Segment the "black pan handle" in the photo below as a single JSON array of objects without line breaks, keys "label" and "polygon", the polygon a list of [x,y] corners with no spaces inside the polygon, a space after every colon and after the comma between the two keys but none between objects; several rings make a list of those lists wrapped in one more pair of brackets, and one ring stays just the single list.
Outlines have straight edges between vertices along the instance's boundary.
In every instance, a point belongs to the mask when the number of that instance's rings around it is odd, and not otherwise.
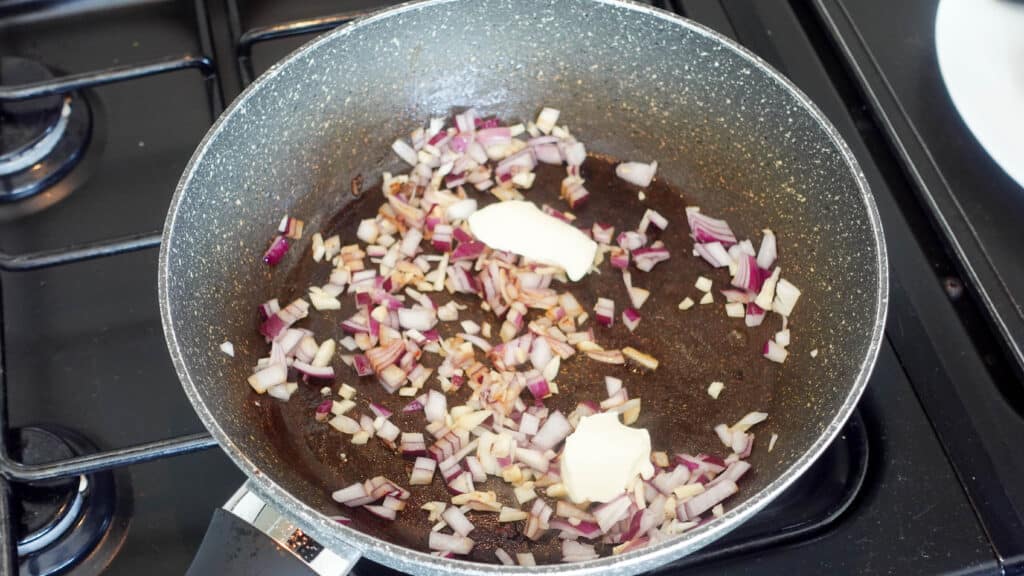
[{"label": "black pan handle", "polygon": [[340,551],[327,549],[311,537],[296,528],[293,522],[250,490],[247,483],[224,506],[215,511],[203,541],[185,576],[343,576],[348,574],[360,556],[360,551],[350,547]]}]

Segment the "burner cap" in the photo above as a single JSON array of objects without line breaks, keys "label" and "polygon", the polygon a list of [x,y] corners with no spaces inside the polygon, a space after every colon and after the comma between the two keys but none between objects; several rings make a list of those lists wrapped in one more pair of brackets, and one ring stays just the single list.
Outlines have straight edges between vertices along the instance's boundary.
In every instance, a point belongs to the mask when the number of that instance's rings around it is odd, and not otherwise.
[{"label": "burner cap", "polygon": [[[60,119],[63,99],[59,94],[22,101],[8,102],[0,102],[0,120],[3,124],[3,129],[0,133],[0,167],[39,143],[47,134],[53,130]],[[18,85],[49,80],[54,76],[45,67],[36,62],[21,58],[5,57],[0,60],[0,85]]]},{"label": "burner cap", "polygon": [[[60,179],[77,163],[89,139],[90,117],[88,106],[80,95],[51,95],[22,101],[0,102],[0,203],[22,199],[40,192]],[[0,56],[0,85],[10,86],[28,84],[53,79],[53,74],[44,66],[28,59]]]},{"label": "burner cap", "polygon": [[[31,485],[20,485],[16,488],[17,494],[16,500],[20,508],[18,517],[17,534],[19,548],[34,547],[47,534],[52,533],[57,526],[73,513],[72,507],[80,508],[78,485],[79,481],[76,477],[50,482]],[[54,433],[40,428],[25,428],[18,431],[16,456],[18,460],[27,464],[39,464],[69,458],[75,455],[70,446]]]},{"label": "burner cap", "polygon": [[[19,573],[45,576],[66,571],[69,567],[88,568],[82,573],[96,573],[106,565],[124,537],[130,505],[125,494],[117,491],[127,482],[115,482],[114,473],[106,472],[46,482],[12,485],[19,566]],[[18,460],[27,464],[42,464],[93,452],[95,448],[81,436],[68,430],[51,427],[25,427],[14,432],[13,437],[17,442],[13,451]]]}]

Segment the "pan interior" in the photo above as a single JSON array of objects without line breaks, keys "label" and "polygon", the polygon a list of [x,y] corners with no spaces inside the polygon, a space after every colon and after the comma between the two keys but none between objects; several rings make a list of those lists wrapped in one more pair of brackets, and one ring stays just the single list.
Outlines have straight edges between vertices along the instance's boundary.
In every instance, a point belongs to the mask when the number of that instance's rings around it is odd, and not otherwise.
[{"label": "pan interior", "polygon": [[[752,459],[756,470],[729,506],[757,497],[797,462],[859,395],[863,364],[871,362],[882,304],[878,234],[860,179],[832,135],[784,83],[709,33],[653,11],[624,4],[583,0],[469,0],[416,4],[358,23],[311,44],[263,77],[233,105],[193,158],[172,205],[161,253],[162,306],[172,352],[191,400],[241,464],[320,512],[346,513],[329,500],[329,492],[373,472],[342,464],[335,451],[311,434],[285,427],[274,399],[256,397],[245,383],[254,363],[269,349],[257,331],[256,305],[272,297],[299,296],[305,287],[292,285],[309,248],[301,241],[275,270],[260,261],[278,221],[286,213],[307,220],[307,238],[352,202],[351,179],[360,174],[371,187],[383,170],[404,171],[389,144],[428,119],[470,106],[507,120],[531,120],[542,105],[553,107],[591,151],[623,159],[659,160],[659,178],[677,185],[688,203],[729,221],[740,237],[760,238],[760,227],[771,227],[780,238],[783,274],[804,291],[791,322],[793,341],[786,365],[772,366],[769,392],[725,395],[718,401],[683,403],[670,394],[644,401],[693,415],[689,428],[736,420],[749,410],[766,410],[772,418],[756,430],[761,442]],[[673,358],[663,358],[663,370],[689,389],[728,378],[712,362],[673,369]],[[692,287],[696,267],[689,263],[665,281]],[[382,525],[360,516],[356,528],[378,535]],[[768,362],[751,354],[733,359],[735,366]],[[236,358],[228,358],[217,349],[224,340],[234,342]],[[422,547],[425,536],[414,542],[389,532],[394,543]],[[780,436],[774,451],[767,454],[764,441],[774,432]],[[351,384],[356,379],[339,361],[335,369]],[[291,402],[316,402],[311,389]],[[685,222],[677,221],[670,233],[685,236]],[[676,251],[668,264],[691,257],[684,251]],[[699,447],[714,439],[709,426]]]}]

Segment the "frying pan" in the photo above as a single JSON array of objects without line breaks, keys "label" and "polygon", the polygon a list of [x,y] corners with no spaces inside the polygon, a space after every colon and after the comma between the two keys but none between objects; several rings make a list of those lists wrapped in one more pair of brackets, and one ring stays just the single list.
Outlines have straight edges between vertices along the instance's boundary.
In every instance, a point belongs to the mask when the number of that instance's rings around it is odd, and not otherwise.
[{"label": "frying pan", "polygon": [[[708,29],[648,6],[612,0],[429,0],[389,8],[315,40],[269,70],[232,103],[191,158],[172,200],[159,257],[160,309],[172,360],[195,410],[224,450],[249,477],[249,487],[330,549],[349,558],[364,557],[410,573],[494,574],[506,566],[438,558],[424,552],[428,527],[415,497],[397,522],[389,523],[355,512],[351,528],[332,522],[330,514],[351,514],[332,501],[329,492],[379,473],[400,481],[408,479],[403,465],[372,444],[357,450],[315,423],[310,414],[320,399],[317,386],[303,386],[287,404],[253,394],[245,382],[267,345],[257,331],[256,305],[272,297],[291,298],[318,280],[306,244],[300,242],[275,269],[260,261],[274,228],[284,213],[307,220],[307,231],[336,231],[353,237],[352,223],[380,197],[371,191],[382,170],[403,171],[389,144],[431,117],[474,106],[482,113],[511,121],[531,119],[543,105],[561,109],[563,119],[589,150],[621,159],[659,160],[659,172],[652,199],[672,222],[663,239],[674,249],[672,259],[640,280],[654,292],[637,339],[663,362],[655,373],[615,370],[575,357],[558,377],[565,392],[559,402],[602,397],[601,374],[616,374],[644,401],[640,424],[650,429],[655,449],[719,452],[713,424],[732,423],[751,410],[767,411],[770,419],[755,429],[754,472],[743,479],[724,516],[659,545],[596,561],[515,569],[523,572],[597,574],[612,567],[618,574],[648,570],[714,541],[769,503],[821,455],[853,410],[874,365],[887,311],[886,255],[876,207],[855,158],[820,111],[781,75],[744,49]],[[689,256],[684,205],[699,205],[707,213],[727,219],[740,236],[758,238],[761,228],[771,227],[779,237],[783,274],[804,292],[791,319],[790,358],[781,366],[760,358],[760,345],[779,325],[768,322],[755,332],[730,322],[716,303],[684,313],[674,306],[692,287],[698,274],[712,275],[718,287],[728,280]],[[592,158],[583,169],[594,184],[591,211],[610,211],[631,228],[640,217],[634,189],[598,174],[604,165]],[[526,546],[478,524],[473,560],[492,560],[495,544],[525,552]],[[358,387],[360,397],[400,407],[403,399],[387,396],[375,382],[361,382],[338,361],[339,379]],[[343,315],[329,321],[311,313],[311,326],[321,338]],[[610,283],[581,286],[589,306],[596,291],[613,294]],[[374,201],[353,195],[352,178],[362,177]],[[727,383],[721,398],[713,400],[705,392],[709,381]],[[221,341],[235,343],[235,359],[218,350]],[[778,433],[779,441],[770,453],[765,439]],[[536,545],[540,560],[547,558],[545,544]]]}]

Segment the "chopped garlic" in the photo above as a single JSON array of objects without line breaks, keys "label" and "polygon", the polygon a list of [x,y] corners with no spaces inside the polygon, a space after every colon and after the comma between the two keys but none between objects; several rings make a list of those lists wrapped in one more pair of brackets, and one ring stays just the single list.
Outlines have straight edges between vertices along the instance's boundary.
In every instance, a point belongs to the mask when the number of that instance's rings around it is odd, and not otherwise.
[{"label": "chopped garlic", "polygon": [[678,501],[683,501],[686,499],[697,495],[705,491],[704,485],[697,482],[685,484],[674,489],[673,493]]},{"label": "chopped garlic", "polygon": [[547,496],[555,498],[563,498],[568,495],[568,491],[563,483],[557,483],[547,487],[546,492]]},{"label": "chopped garlic", "polygon": [[330,396],[332,392],[331,388],[329,386],[325,386],[320,389],[320,394],[323,396]]},{"label": "chopped garlic", "polygon": [[529,501],[537,497],[537,492],[535,492],[533,487],[528,484],[516,487],[513,491],[515,494],[515,498],[520,504],[524,504]]},{"label": "chopped garlic", "polygon": [[695,283],[695,287],[699,290],[703,292],[709,292],[713,286],[712,280],[703,276],[699,276]]},{"label": "chopped garlic", "polygon": [[356,445],[366,445],[370,437],[366,431],[360,431],[353,435],[351,442]]},{"label": "chopped garlic", "polygon": [[656,370],[659,366],[659,362],[657,359],[634,348],[628,346],[622,349],[622,354],[626,357],[645,368],[652,370]]},{"label": "chopped garlic", "polygon": [[717,399],[724,388],[724,383],[719,381],[715,381],[710,384],[707,390],[708,393],[712,398]]},{"label": "chopped garlic", "polygon": [[812,358],[816,358],[818,355],[818,349],[814,349],[810,351],[810,355]]},{"label": "chopped garlic", "polygon": [[765,280],[758,295],[755,300],[755,304],[764,310],[772,310],[772,306],[775,295],[776,285],[779,279],[781,272],[780,268],[776,267],[770,277]]},{"label": "chopped garlic", "polygon": [[[534,124],[537,130],[544,134],[550,134],[557,123],[560,114],[559,110],[545,107],[540,112]],[[527,129],[529,130],[529,125]]]},{"label": "chopped garlic", "polygon": [[513,522],[528,519],[528,513],[522,510],[503,506],[499,513],[498,521],[502,523]]},{"label": "chopped garlic", "polygon": [[652,462],[657,466],[663,468],[667,468],[669,465],[669,461],[668,456],[666,452],[653,452],[651,456],[652,458]]},{"label": "chopped garlic", "polygon": [[712,292],[706,292],[699,302],[702,305],[710,304],[714,301]]},{"label": "chopped garlic", "polygon": [[333,415],[342,415],[346,413],[356,406],[353,401],[346,399],[340,402],[333,401],[330,411]]},{"label": "chopped garlic", "polygon": [[768,450],[770,453],[773,449],[775,444],[778,439],[778,435],[777,433],[773,433],[770,438],[769,444],[768,446]]},{"label": "chopped garlic", "polygon": [[339,387],[338,395],[347,400],[349,400],[356,395],[356,389],[345,383],[341,383],[343,384]]},{"label": "chopped garlic", "polygon": [[727,316],[735,318],[743,318],[745,315],[745,307],[743,303],[739,302],[731,302],[726,304],[725,308]]},{"label": "chopped garlic", "polygon": [[324,239],[320,233],[315,233],[312,237],[312,256],[315,262],[319,262],[323,259],[325,252]]},{"label": "chopped garlic", "polygon": [[645,194],[642,190],[638,192],[638,198],[640,201],[644,201],[646,199],[646,195]]},{"label": "chopped garlic", "polygon": [[229,341],[224,341],[220,346],[220,350],[225,354],[231,357],[235,357],[234,345]]},{"label": "chopped garlic", "polygon": [[694,301],[689,297],[685,297],[678,305],[678,309],[683,310],[687,310],[694,306]]}]

